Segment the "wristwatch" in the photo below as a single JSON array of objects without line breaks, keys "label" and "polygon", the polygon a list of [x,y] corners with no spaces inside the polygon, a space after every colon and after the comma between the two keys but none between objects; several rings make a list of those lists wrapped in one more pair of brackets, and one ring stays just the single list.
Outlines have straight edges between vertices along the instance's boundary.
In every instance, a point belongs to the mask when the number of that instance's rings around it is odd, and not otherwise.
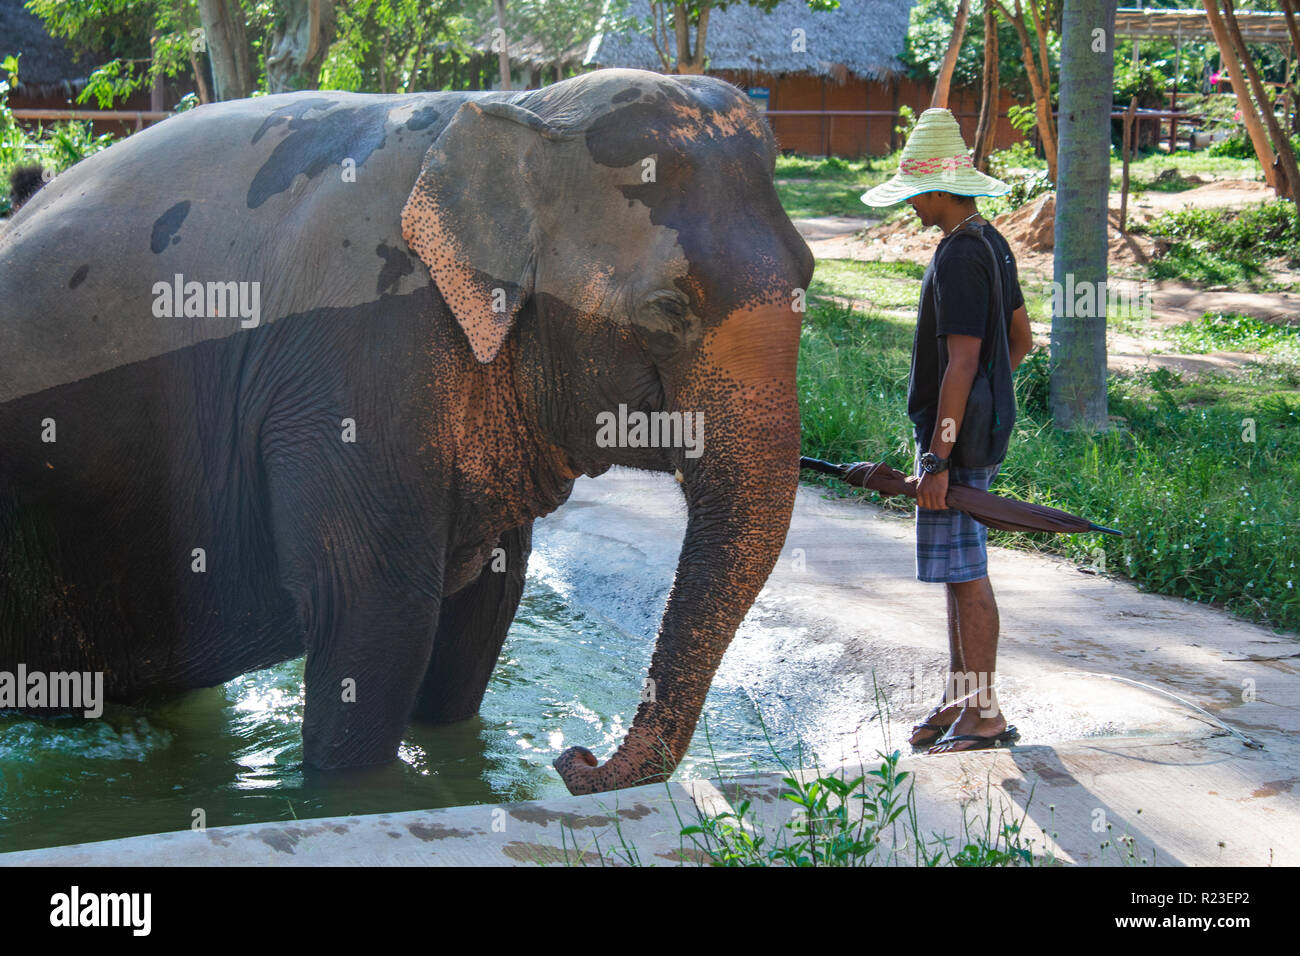
[{"label": "wristwatch", "polygon": [[921,455],[919,461],[922,469],[929,474],[934,474],[943,472],[947,470],[950,463],[950,459],[944,458],[940,458],[933,453],[927,451]]}]

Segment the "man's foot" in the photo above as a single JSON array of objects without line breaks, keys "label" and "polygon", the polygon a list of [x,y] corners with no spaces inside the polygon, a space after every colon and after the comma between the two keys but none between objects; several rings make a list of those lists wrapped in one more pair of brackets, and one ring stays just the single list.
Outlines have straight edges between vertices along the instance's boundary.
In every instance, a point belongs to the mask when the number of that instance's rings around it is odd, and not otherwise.
[{"label": "man's foot", "polygon": [[960,714],[960,708],[955,705],[941,704],[932,710],[922,723],[915,724],[909,742],[914,751],[929,748],[945,736]]},{"label": "man's foot", "polygon": [[1018,739],[1019,735],[1014,727],[1009,727],[1000,711],[991,717],[980,717],[978,709],[966,706],[952,724],[946,735],[926,752],[930,755],[987,749],[1008,745]]}]

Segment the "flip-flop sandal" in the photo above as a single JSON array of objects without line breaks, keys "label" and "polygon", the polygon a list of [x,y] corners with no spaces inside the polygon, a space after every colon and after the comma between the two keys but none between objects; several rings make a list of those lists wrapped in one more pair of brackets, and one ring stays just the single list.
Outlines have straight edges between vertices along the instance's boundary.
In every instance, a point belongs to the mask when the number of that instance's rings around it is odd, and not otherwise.
[{"label": "flip-flop sandal", "polygon": [[913,736],[918,731],[934,731],[934,736],[922,741],[911,744],[914,752],[927,749],[937,744],[951,726],[951,724],[943,726],[925,722],[913,726],[912,731]]},{"label": "flip-flop sandal", "polygon": [[1012,744],[1019,740],[1020,736],[1017,729],[1013,726],[1008,726],[1002,733],[993,736],[973,735],[957,735],[944,738],[937,742],[934,746],[960,741],[976,741],[973,745],[957,751],[945,751],[945,753],[962,753],[988,749],[998,749]]}]

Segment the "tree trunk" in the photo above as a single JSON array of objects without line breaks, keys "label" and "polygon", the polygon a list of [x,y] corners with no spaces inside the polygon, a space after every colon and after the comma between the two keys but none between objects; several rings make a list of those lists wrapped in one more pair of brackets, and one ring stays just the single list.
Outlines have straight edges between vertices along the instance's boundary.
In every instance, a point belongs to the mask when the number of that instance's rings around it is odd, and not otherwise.
[{"label": "tree trunk", "polygon": [[1294,203],[1300,195],[1300,176],[1287,134],[1278,122],[1261,80],[1258,70],[1244,42],[1236,19],[1231,0],[1223,0],[1226,28],[1235,50],[1236,55],[1244,69],[1268,130],[1282,174],[1278,181],[1279,195],[1289,196]]},{"label": "tree trunk", "polygon": [[405,88],[405,92],[410,93],[418,88],[418,79],[421,68],[421,62],[424,57],[425,43],[425,36],[421,34],[412,63],[411,73]]},{"label": "tree trunk", "polygon": [[199,60],[196,52],[192,48],[189,55],[192,69],[194,74],[197,92],[200,104],[207,104],[213,101],[206,71],[203,65]]},{"label": "tree trunk", "polygon": [[981,92],[981,106],[975,141],[974,164],[978,170],[988,173],[988,158],[994,147],[999,109],[1000,91],[997,21],[996,8],[994,4],[985,0],[984,7],[984,69]]},{"label": "tree trunk", "polygon": [[951,37],[941,65],[932,98],[930,108],[947,108],[952,77],[964,38],[969,12],[969,0],[960,0]]},{"label": "tree trunk", "polygon": [[688,12],[685,6],[679,3],[674,8],[674,21],[677,51],[677,60],[675,72],[679,74],[700,74],[704,72],[707,31],[710,9],[708,4],[701,3],[694,50],[690,42],[690,26]]},{"label": "tree trunk", "polygon": [[1022,43],[1021,55],[1034,97],[1039,138],[1047,162],[1049,178],[1054,184],[1057,179],[1057,134],[1052,116],[1050,92],[1051,88],[1051,78],[1046,55],[1046,22],[1035,14],[1035,30],[1039,37],[1039,49],[1037,58],[1029,36],[1028,29],[1020,0],[1016,0],[1014,15],[998,0],[998,5],[1006,19],[1013,24]]},{"label": "tree trunk", "polygon": [[501,90],[511,90],[512,88],[509,56],[505,16],[505,0],[495,0],[495,9],[498,25],[501,31],[501,47],[498,53],[498,61],[501,85]]},{"label": "tree trunk", "polygon": [[[1054,295],[1051,341],[1051,409],[1057,427],[1099,430],[1107,427],[1106,283],[1108,271],[1108,205],[1116,0],[1066,0],[1062,23],[1060,106],[1060,158],[1055,225],[1054,278],[1056,290],[1092,290],[1092,305],[1076,296]],[[1100,24],[1105,30],[1105,52],[1095,51],[1092,33]]]},{"label": "tree trunk", "polygon": [[217,101],[244,98],[253,93],[254,79],[250,63],[251,55],[244,24],[244,13],[238,0],[198,0],[200,18],[204,33],[204,38],[212,69],[214,96]]},{"label": "tree trunk", "polygon": [[1221,64],[1227,69],[1242,118],[1268,184],[1278,195],[1282,193],[1274,163],[1275,157],[1249,91],[1248,84],[1217,6],[1217,0],[1202,0],[1216,44],[1219,48]]},{"label": "tree trunk", "polygon": [[275,93],[319,88],[320,68],[334,39],[336,30],[335,0],[284,0],[281,6],[284,11],[284,23],[273,35],[271,52],[266,59],[267,83],[269,92]]},{"label": "tree trunk", "polygon": [[165,109],[164,102],[164,80],[161,70],[157,69],[157,43],[160,36],[159,31],[153,30],[150,41],[151,53],[151,72],[150,111],[161,111]]},{"label": "tree trunk", "polygon": [[1300,55],[1300,23],[1298,23],[1296,0],[1280,0],[1280,6],[1283,12],[1291,38],[1294,52]]}]

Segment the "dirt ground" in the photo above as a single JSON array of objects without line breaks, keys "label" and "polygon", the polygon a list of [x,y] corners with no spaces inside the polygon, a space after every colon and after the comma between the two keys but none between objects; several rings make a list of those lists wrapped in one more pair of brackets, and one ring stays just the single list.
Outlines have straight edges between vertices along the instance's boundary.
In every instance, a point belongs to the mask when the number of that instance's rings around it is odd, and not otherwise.
[{"label": "dirt ground", "polygon": [[[1246,313],[1265,320],[1300,323],[1300,294],[1285,292],[1250,293],[1223,289],[1206,290],[1178,281],[1164,280],[1154,283],[1141,278],[1156,246],[1150,237],[1119,233],[1120,194],[1114,191],[1110,198],[1110,260],[1114,285],[1121,289],[1145,292],[1150,298],[1151,316],[1139,329],[1126,323],[1108,333],[1111,370],[1130,370],[1149,366],[1193,373],[1209,370],[1242,368],[1257,357],[1248,353],[1220,351],[1197,355],[1161,353],[1160,328],[1195,320],[1208,310]],[[907,216],[882,225],[868,215],[860,217],[835,216],[795,221],[817,258],[928,263],[940,236],[937,230],[922,231],[914,217]],[[1015,252],[1023,289],[1050,290],[1052,279],[1054,239],[1055,195],[1050,193],[992,220]],[[1274,194],[1263,182],[1235,179],[1209,181],[1182,192],[1149,191],[1130,195],[1127,212],[1128,223],[1144,222],[1160,214],[1188,207],[1236,209],[1268,200]],[[1048,322],[1033,322],[1036,341],[1045,344],[1051,331]],[[1273,271],[1281,281],[1300,280],[1300,275],[1288,272],[1282,263],[1272,263]]]}]

